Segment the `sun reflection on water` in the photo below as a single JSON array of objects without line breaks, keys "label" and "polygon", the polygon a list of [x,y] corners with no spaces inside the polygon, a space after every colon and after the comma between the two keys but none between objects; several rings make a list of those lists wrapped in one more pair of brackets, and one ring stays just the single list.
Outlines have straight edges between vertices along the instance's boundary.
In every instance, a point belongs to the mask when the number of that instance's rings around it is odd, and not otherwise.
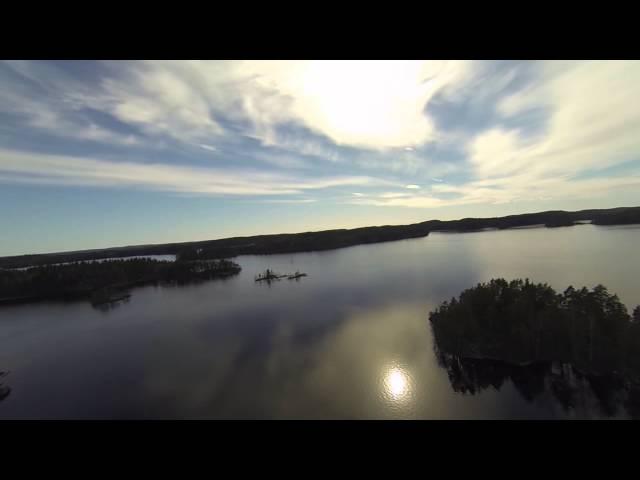
[{"label": "sun reflection on water", "polygon": [[393,366],[384,373],[383,383],[384,393],[386,397],[396,403],[406,400],[411,395],[411,379],[408,373],[403,369],[397,366]]}]

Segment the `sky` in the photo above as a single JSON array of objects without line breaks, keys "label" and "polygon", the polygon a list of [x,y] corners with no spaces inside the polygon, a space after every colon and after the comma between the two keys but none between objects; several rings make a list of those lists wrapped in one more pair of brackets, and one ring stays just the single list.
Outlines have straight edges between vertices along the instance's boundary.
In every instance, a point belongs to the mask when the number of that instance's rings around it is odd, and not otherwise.
[{"label": "sky", "polygon": [[426,220],[497,216],[554,209],[572,210],[640,205],[640,61],[331,61],[0,61],[0,255],[9,255],[210,239],[233,236],[414,223]]}]

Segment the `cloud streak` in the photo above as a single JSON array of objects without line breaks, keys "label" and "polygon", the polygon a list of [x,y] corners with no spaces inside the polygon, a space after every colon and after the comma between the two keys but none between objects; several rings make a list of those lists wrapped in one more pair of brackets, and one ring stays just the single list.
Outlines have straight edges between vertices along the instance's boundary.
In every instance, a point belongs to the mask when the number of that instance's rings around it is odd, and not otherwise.
[{"label": "cloud streak", "polygon": [[27,153],[4,150],[0,150],[0,178],[6,182],[12,182],[53,185],[109,187],[137,187],[160,191],[209,195],[287,195],[298,194],[311,190],[331,189],[337,187],[389,185],[388,181],[366,176],[339,176],[308,178],[251,170],[187,167],[155,163],[117,162],[97,159]]},{"label": "cloud streak", "polygon": [[496,182],[478,181],[462,186],[456,186],[440,184],[433,186],[428,194],[415,195],[404,193],[396,193],[388,192],[363,198],[352,199],[349,203],[363,205],[391,207],[423,208],[428,209],[462,205],[496,205],[514,202],[577,198],[585,198],[602,197],[612,190],[631,190],[640,188],[640,170],[631,175],[581,180],[569,180],[565,178],[550,178],[538,181],[537,185],[530,185],[528,177],[515,177],[505,178]]}]

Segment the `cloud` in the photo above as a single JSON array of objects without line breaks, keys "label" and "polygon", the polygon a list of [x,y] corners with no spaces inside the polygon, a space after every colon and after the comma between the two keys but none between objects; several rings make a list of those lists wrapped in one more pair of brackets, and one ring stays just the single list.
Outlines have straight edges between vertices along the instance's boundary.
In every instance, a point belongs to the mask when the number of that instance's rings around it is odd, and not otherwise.
[{"label": "cloud", "polygon": [[[640,68],[639,62],[494,62],[348,61],[148,61],[144,62],[4,62],[0,63],[0,142],[0,173],[3,182],[145,188],[189,195],[292,195],[317,189],[365,186],[373,188],[341,197],[348,201],[384,206],[437,207],[468,204],[495,204],[547,198],[615,195],[618,189],[635,187],[640,156],[640,108],[637,103]],[[30,148],[33,132],[52,134],[63,152],[74,151],[74,157],[16,152],[9,148]],[[87,141],[110,146],[110,160],[101,160],[88,151]],[[168,150],[149,149],[169,145]],[[39,150],[49,146],[37,143]]]},{"label": "cloud", "polygon": [[467,167],[459,161],[455,162],[442,159],[437,153],[431,154],[411,152],[404,152],[400,155],[394,155],[393,152],[388,153],[380,152],[356,151],[350,155],[350,163],[362,169],[369,170],[378,170],[382,172],[404,175],[408,175],[412,179],[428,178],[434,175],[449,175]]},{"label": "cloud", "polygon": [[351,201],[350,203],[360,205],[366,205],[388,207],[402,207],[425,208],[433,208],[445,206],[448,203],[433,197],[420,196],[422,197],[396,198],[383,198],[377,199],[373,198],[369,199],[356,199]]},{"label": "cloud", "polygon": [[520,129],[495,128],[481,133],[469,142],[470,159],[479,177],[484,178],[498,177],[525,171],[536,177],[577,173],[586,170],[603,169],[619,163],[637,159],[640,154],[640,108],[631,99],[638,95],[640,82],[640,64],[636,62],[553,62],[540,64],[540,81],[526,89],[504,98],[498,107],[506,119],[536,108],[546,108],[549,112],[544,134],[529,142]]},{"label": "cloud", "polygon": [[277,195],[298,194],[306,191],[360,185],[387,185],[388,181],[365,176],[340,176],[305,178],[264,172],[253,169],[230,169],[176,166],[167,164],[149,163],[118,162],[94,159],[18,152],[0,149],[0,173],[3,182],[11,182],[54,185],[112,187],[139,187],[161,191],[207,195]]},{"label": "cloud", "polygon": [[538,65],[538,81],[524,89],[503,98],[498,107],[506,122],[515,117],[532,110],[541,109],[549,112],[543,133],[531,139],[522,128],[494,127],[479,133],[468,141],[467,148],[469,163],[476,180],[460,189],[464,198],[483,198],[494,201],[510,201],[529,198],[590,195],[590,189],[599,192],[637,184],[637,172],[628,177],[602,178],[590,181],[580,180],[578,176],[587,173],[598,176],[598,171],[640,159],[640,106],[629,100],[638,96],[640,81],[640,65],[636,62],[543,62]]},{"label": "cloud", "polygon": [[41,102],[37,102],[29,98],[11,95],[9,100],[3,95],[0,99],[4,98],[2,110],[9,113],[16,114],[25,118],[27,126],[59,137],[84,141],[90,141],[114,144],[129,147],[141,144],[141,140],[132,134],[124,134],[107,129],[87,119],[77,118],[68,113],[61,112],[58,108]]},{"label": "cloud", "polygon": [[[151,136],[157,141],[173,140],[209,150],[246,138],[256,139],[265,147],[276,147],[291,154],[337,162],[355,162],[356,167],[389,169],[396,172],[419,172],[428,161],[418,156],[408,155],[391,161],[378,155],[391,148],[403,148],[406,154],[412,154],[416,145],[435,140],[438,135],[424,109],[431,99],[463,87],[472,76],[473,68],[469,62],[375,61],[156,61],[124,62],[100,62],[93,65],[100,73],[89,81],[48,62],[10,62],[3,65],[20,77],[20,81],[5,81],[0,87],[12,101],[14,111],[30,117],[29,126],[43,129],[57,136],[124,146],[149,144]],[[96,123],[94,113],[99,113],[130,129],[126,134]],[[281,160],[272,157],[266,162],[285,168],[308,162],[307,158]],[[38,90],[24,88],[25,78],[38,86]]]},{"label": "cloud", "polygon": [[[424,143],[434,136],[433,124],[424,113],[425,106],[434,95],[464,82],[469,73],[469,64],[462,62],[378,61],[320,61],[298,62],[283,61],[279,62],[242,62],[236,70],[247,78],[252,78],[267,91],[279,92],[281,97],[288,100],[280,113],[281,117],[264,118],[262,112],[257,122],[254,116],[258,111],[247,110],[254,123],[260,125],[276,123],[280,119],[300,122],[309,128],[330,138],[337,144],[376,149],[383,149]],[[254,105],[255,85],[244,84],[243,96]]]},{"label": "cloud", "polygon": [[458,88],[470,76],[471,64],[465,62],[381,61],[254,61],[232,62],[176,61],[145,61],[117,63],[118,74],[102,80],[99,90],[90,95],[85,92],[65,91],[65,96],[70,102],[109,113],[122,122],[136,125],[149,134],[164,134],[187,141],[223,135],[226,128],[219,119],[223,117],[267,145],[279,144],[277,127],[292,123],[303,126],[339,145],[373,149],[382,149],[422,144],[433,139],[435,134],[432,122],[424,113],[425,106],[434,95]]},{"label": "cloud", "polygon": [[379,198],[387,199],[390,198],[403,198],[409,197],[413,196],[409,193],[388,192],[386,192],[379,195]]},{"label": "cloud", "polygon": [[289,169],[293,168],[296,169],[306,168],[310,166],[306,161],[298,156],[270,151],[258,151],[253,154],[252,158],[265,163],[282,168]]},{"label": "cloud", "polygon": [[215,152],[219,150],[214,146],[209,145],[205,144],[200,144],[199,146],[204,149],[207,150]]},{"label": "cloud", "polygon": [[602,197],[613,190],[618,191],[624,189],[634,190],[640,187],[640,171],[636,171],[633,175],[577,180],[569,180],[565,178],[547,178],[533,185],[529,183],[528,177],[514,177],[491,182],[482,180],[459,186],[440,184],[432,186],[430,193],[417,195],[396,193],[385,193],[367,198],[353,199],[350,203],[366,205],[393,207],[426,208],[437,208],[451,206],[476,204],[495,205],[521,201],[551,200],[573,198],[587,198]]},{"label": "cloud", "polygon": [[261,200],[262,203],[276,203],[295,204],[299,204],[314,203],[318,200],[314,199],[264,199],[266,200]]},{"label": "cloud", "polygon": [[[102,91],[91,99],[75,97],[79,100],[109,113],[122,122],[134,124],[147,133],[166,135],[185,142],[195,142],[199,139],[213,139],[223,133],[223,129],[212,113],[212,100],[216,98],[216,93],[199,88],[204,78],[195,78],[188,68],[191,62],[165,62],[143,62],[126,64],[124,70],[118,77],[106,78],[102,83]],[[215,88],[219,83],[224,81],[224,77],[212,77],[210,83],[210,88]],[[205,75],[207,70],[203,70],[201,76]]]},{"label": "cloud", "polygon": [[321,159],[325,161],[338,162],[344,159],[344,155],[342,155],[340,149],[333,145],[327,141],[323,141],[312,134],[308,132],[302,132],[298,131],[292,134],[285,134],[281,132],[277,135],[274,131],[268,142],[262,142],[269,147],[275,147],[280,150],[291,152],[295,154]]},{"label": "cloud", "polygon": [[[56,69],[45,68],[44,65],[32,62],[5,61],[0,64],[4,68],[5,74],[0,76],[0,111],[24,119],[26,127],[48,133],[59,137],[83,141],[107,143],[129,147],[142,145],[141,139],[134,134],[118,132],[100,125],[80,111],[82,108],[68,98],[64,92],[68,90],[79,92],[85,91],[87,87]],[[29,82],[38,86],[38,89],[28,88]]]}]

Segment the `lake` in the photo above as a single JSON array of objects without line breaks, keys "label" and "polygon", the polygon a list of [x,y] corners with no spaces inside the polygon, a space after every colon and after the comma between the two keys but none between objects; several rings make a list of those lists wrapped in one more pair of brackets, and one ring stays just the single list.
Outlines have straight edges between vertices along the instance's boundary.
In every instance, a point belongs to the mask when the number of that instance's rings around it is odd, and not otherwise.
[{"label": "lake", "polygon": [[[328,419],[457,419],[628,418],[623,407],[608,412],[598,405],[599,392],[584,390],[577,405],[566,409],[546,387],[532,399],[520,379],[470,392],[460,390],[436,357],[428,317],[429,311],[469,287],[494,277],[525,278],[548,283],[560,292],[569,285],[592,287],[601,282],[620,297],[630,311],[640,302],[640,226],[603,227],[583,225],[566,228],[541,228],[463,233],[433,233],[425,238],[358,246],[325,252],[236,257],[243,270],[236,277],[183,287],[146,287],[134,289],[129,301],[108,310],[95,310],[88,302],[46,303],[0,308],[0,370],[11,370],[0,382],[12,388],[10,395],[0,402],[0,418],[48,418]],[[305,271],[309,277],[268,283],[254,281],[254,275],[268,268],[283,273]]]}]

